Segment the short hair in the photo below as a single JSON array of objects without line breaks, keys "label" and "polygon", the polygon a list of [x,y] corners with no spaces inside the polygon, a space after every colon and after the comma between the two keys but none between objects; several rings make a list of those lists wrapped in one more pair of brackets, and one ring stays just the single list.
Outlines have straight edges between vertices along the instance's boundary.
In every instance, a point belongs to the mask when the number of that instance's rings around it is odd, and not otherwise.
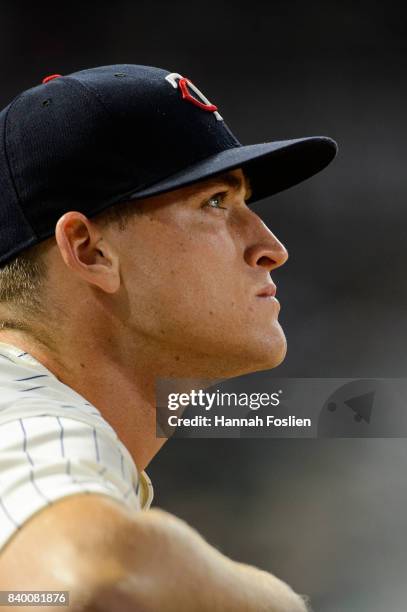
[{"label": "short hair", "polygon": [[[0,314],[0,329],[18,329],[27,331],[31,328],[28,321],[45,319],[49,315],[45,298],[45,286],[48,275],[48,269],[45,259],[45,254],[55,242],[55,237],[53,236],[31,247],[27,248],[14,258],[0,267],[0,306],[6,306],[7,316]],[[133,200],[113,205],[92,217],[101,228],[111,225],[116,225],[120,232],[126,229],[131,218],[142,210]]]}]

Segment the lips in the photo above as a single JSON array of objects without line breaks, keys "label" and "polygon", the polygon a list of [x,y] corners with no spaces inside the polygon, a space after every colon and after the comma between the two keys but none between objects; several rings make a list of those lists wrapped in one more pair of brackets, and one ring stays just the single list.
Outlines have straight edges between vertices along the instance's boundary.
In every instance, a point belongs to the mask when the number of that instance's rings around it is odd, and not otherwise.
[{"label": "lips", "polygon": [[269,283],[255,295],[258,297],[266,297],[264,298],[270,297],[274,297],[276,294],[276,287],[273,283]]}]

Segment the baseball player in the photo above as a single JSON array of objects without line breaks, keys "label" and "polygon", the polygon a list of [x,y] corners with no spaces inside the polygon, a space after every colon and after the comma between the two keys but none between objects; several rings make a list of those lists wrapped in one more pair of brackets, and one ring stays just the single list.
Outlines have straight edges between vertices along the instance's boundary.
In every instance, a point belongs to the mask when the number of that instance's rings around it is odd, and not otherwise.
[{"label": "baseball player", "polygon": [[[153,498],[152,484],[144,471],[165,440],[156,437],[154,385],[157,377],[232,377],[277,366],[285,357],[285,338],[278,321],[279,306],[270,272],[285,263],[288,252],[252,209],[250,204],[304,180],[324,168],[336,156],[336,143],[328,137],[313,137],[243,146],[228,128],[217,106],[188,78],[161,68],[124,64],[82,70],[66,76],[55,74],[15,98],[0,115],[0,591],[69,591],[70,610],[197,611],[243,611],[300,612],[307,609],[302,597],[274,575],[225,557],[182,520],[158,508],[149,509]],[[36,599],[38,609],[61,610],[60,605]]]}]

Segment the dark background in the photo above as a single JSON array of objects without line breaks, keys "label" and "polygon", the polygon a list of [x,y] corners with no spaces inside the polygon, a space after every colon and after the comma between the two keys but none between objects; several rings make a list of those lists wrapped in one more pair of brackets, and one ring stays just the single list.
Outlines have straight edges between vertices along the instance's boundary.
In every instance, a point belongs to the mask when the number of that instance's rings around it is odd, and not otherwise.
[{"label": "dark background", "polygon": [[[406,372],[407,302],[406,128],[407,58],[406,15],[400,3],[382,2],[273,1],[263,2],[115,2],[60,4],[2,2],[0,22],[1,106],[5,105],[23,89],[36,85],[47,75],[112,63],[136,63],[160,66],[190,77],[219,108],[223,117],[243,143],[321,134],[333,137],[341,145],[338,157],[328,169],[303,184],[255,205],[258,213],[289,249],[290,260],[274,274],[282,307],[280,319],[288,336],[288,355],[283,365],[261,377],[404,377]],[[289,582],[299,592],[309,594],[315,612],[407,612],[406,566],[407,562],[407,447],[405,439],[268,440],[192,440],[172,439],[146,469],[155,484],[156,504],[188,520],[211,542],[233,558],[261,566]]]}]

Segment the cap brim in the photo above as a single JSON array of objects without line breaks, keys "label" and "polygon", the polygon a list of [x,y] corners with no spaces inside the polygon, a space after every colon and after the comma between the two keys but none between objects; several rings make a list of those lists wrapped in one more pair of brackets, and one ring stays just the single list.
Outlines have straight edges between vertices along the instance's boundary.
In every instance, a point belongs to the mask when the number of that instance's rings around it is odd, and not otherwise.
[{"label": "cap brim", "polygon": [[337,143],[330,138],[320,136],[257,144],[237,147],[225,150],[198,162],[148,187],[127,195],[127,199],[138,199],[155,195],[180,188],[211,177],[222,172],[240,167],[245,171],[250,179],[253,194],[249,201],[254,202],[282,191],[301,182],[319,172],[331,162],[337,153]]}]

